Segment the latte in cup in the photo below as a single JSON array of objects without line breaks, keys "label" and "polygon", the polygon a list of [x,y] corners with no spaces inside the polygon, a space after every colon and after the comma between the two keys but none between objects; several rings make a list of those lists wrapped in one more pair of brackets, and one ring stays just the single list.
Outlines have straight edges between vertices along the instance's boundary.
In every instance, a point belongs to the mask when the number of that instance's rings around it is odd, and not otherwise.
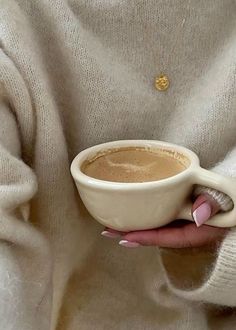
[{"label": "latte in cup", "polygon": [[97,179],[105,181],[129,183],[158,181],[159,180],[174,176],[183,171],[188,167],[190,162],[185,156],[173,151],[169,150],[155,149],[139,147],[124,148],[120,148],[107,150],[99,153],[84,162],[81,167],[81,171],[88,176]]},{"label": "latte in cup", "polygon": [[[100,144],[81,151],[74,159],[71,165],[71,172],[81,199],[92,217],[104,226],[122,231],[145,230],[164,226],[177,219],[183,219],[193,221],[191,195],[194,185],[200,185],[224,192],[231,198],[236,205],[236,179],[218,174],[202,168],[197,155],[187,148],[166,142],[150,140],[122,140]],[[216,214],[206,224],[221,227],[229,227],[236,226],[236,207],[230,211]]]}]

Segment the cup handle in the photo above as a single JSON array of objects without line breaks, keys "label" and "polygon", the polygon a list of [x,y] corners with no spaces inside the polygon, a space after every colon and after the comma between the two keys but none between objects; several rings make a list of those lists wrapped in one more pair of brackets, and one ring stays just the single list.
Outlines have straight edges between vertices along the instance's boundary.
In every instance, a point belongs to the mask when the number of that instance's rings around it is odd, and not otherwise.
[{"label": "cup handle", "polygon": [[[228,212],[224,212],[214,215],[211,219],[206,222],[206,224],[218,227],[231,227],[236,225],[236,179],[224,176],[199,167],[194,171],[193,178],[193,183],[196,184],[205,186],[217,190],[226,194],[233,200],[234,206],[232,210]],[[180,218],[193,221],[191,212],[192,204],[189,200],[184,205],[178,216],[178,220]]]}]

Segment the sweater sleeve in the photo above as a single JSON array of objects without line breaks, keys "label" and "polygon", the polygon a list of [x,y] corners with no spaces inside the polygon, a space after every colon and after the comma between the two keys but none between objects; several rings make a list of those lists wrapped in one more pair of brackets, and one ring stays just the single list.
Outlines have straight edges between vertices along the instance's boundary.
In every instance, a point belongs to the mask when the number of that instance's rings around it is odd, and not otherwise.
[{"label": "sweater sleeve", "polygon": [[[215,190],[210,188],[201,186],[197,186],[194,191],[194,195],[197,196],[203,193],[207,193],[208,194],[217,201],[223,211],[228,211],[232,209],[233,207],[233,203],[230,197],[221,192]],[[218,163],[212,170],[213,171],[217,173],[225,175],[225,176],[236,177],[236,147],[229,152],[224,161]]]},{"label": "sweater sleeve", "polygon": [[22,159],[21,154],[22,152],[20,134],[15,115],[8,104],[2,100],[0,103],[0,311],[1,329],[44,329],[37,319],[37,315],[36,310],[39,310],[45,293],[48,282],[47,276],[48,272],[48,247],[45,237],[31,224],[30,213],[30,203],[37,190],[37,182],[36,177],[32,170]]},{"label": "sweater sleeve", "polygon": [[[179,296],[194,301],[201,301],[214,304],[235,307],[236,305],[236,228],[231,228],[221,245],[217,249],[216,251],[205,248],[193,249],[187,249],[183,251],[173,251],[169,252],[165,250],[161,251],[163,266],[167,279],[168,285],[173,292]],[[236,148],[234,148],[226,157],[223,161],[218,163],[212,170],[212,171],[236,178]],[[182,267],[182,272],[178,269]],[[182,281],[180,276],[183,276]]]}]

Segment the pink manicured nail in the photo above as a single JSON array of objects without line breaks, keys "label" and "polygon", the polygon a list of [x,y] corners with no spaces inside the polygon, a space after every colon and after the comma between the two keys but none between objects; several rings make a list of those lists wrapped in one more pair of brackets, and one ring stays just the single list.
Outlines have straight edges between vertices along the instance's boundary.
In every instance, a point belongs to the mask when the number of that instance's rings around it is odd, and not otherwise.
[{"label": "pink manicured nail", "polygon": [[198,227],[199,227],[203,224],[210,218],[212,210],[210,204],[206,202],[205,202],[199,206],[193,213],[193,218],[197,226]]},{"label": "pink manicured nail", "polygon": [[115,233],[107,231],[104,231],[100,234],[103,236],[110,238],[116,238],[122,236],[118,233]]},{"label": "pink manicured nail", "polygon": [[139,247],[140,245],[140,244],[136,242],[132,242],[125,240],[121,240],[119,243],[120,245],[125,247],[132,248]]}]

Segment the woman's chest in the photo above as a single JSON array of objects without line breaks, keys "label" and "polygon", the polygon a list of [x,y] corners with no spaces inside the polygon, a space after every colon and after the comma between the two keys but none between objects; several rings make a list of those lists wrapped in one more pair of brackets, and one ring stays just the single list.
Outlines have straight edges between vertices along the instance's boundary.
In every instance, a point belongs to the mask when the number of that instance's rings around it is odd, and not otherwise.
[{"label": "woman's chest", "polygon": [[[72,154],[91,145],[115,139],[161,139],[185,145],[205,155],[209,149],[219,154],[221,148],[232,144],[232,136],[235,129],[236,111],[235,80],[236,62],[235,58],[236,40],[235,6],[230,0],[223,5],[221,1],[195,2],[191,0],[186,2],[160,1],[109,1],[99,2],[94,1],[69,1],[70,14],[69,25],[65,25],[61,53],[58,53],[53,40],[48,50],[55,63],[49,68],[57,68],[53,78],[58,81],[54,85],[66,137],[70,146]],[[155,80],[162,72],[168,76],[170,85],[164,92],[155,88]],[[58,67],[58,56],[62,66]],[[60,76],[61,83],[57,84]]]}]

